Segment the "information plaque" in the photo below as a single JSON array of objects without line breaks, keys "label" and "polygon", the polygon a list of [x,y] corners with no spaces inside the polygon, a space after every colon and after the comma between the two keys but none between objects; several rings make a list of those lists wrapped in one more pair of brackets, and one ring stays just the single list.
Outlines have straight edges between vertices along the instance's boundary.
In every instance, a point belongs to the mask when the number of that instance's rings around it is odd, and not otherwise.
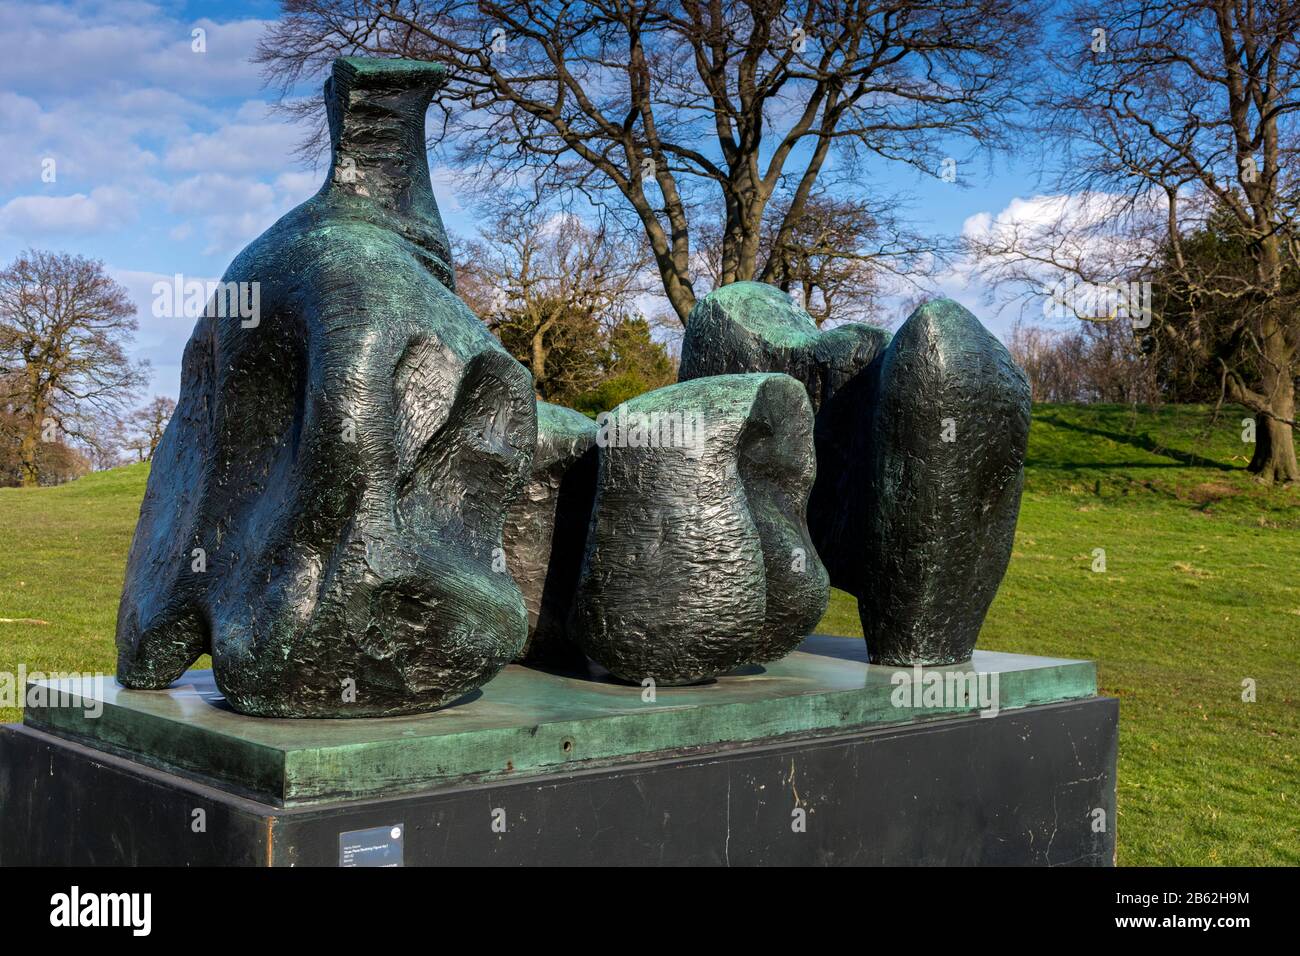
[{"label": "information plaque", "polygon": [[338,866],[343,867],[403,867],[404,824],[396,824],[343,832],[339,836],[339,853]]}]

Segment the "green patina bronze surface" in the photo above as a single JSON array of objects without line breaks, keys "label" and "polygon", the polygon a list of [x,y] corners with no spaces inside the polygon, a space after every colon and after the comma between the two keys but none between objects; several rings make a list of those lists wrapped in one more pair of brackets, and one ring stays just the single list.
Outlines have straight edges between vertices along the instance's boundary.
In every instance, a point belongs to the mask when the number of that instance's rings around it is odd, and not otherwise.
[{"label": "green patina bronze surface", "polygon": [[[642,687],[618,683],[601,674],[567,675],[512,665],[464,702],[430,714],[363,721],[255,718],[237,714],[223,700],[208,671],[192,671],[170,689],[155,691],[127,690],[107,678],[98,689],[87,680],[42,681],[44,688],[61,690],[63,706],[28,704],[25,723],[161,768],[181,772],[282,805],[401,793],[478,779],[503,779],[698,748],[805,733],[831,734],[855,728],[892,725],[977,712],[982,706],[896,707],[894,699],[912,692],[895,684],[896,676],[914,671],[868,664],[862,641],[815,635],[785,659],[697,686],[658,689],[654,702],[644,701]],[[1096,696],[1094,663],[977,651],[968,666],[925,669],[924,674],[997,674],[1000,710]],[[86,707],[103,705],[99,716],[87,716]]]},{"label": "green patina bronze surface", "polygon": [[200,318],[185,351],[180,400],[156,451],[128,562],[117,627],[118,680],[142,690],[166,687],[209,651],[217,682],[235,710],[270,717],[365,717],[424,712],[459,698],[489,680],[523,649],[529,622],[519,589],[497,561],[506,510],[526,485],[537,439],[532,379],[456,294],[447,239],[431,187],[425,149],[425,113],[444,76],[441,68],[420,62],[343,58],[336,61],[325,92],[332,146],[331,172],[320,192],[283,217],[235,258],[222,281],[257,292],[259,306],[247,319],[216,307]]},{"label": "green patina bronze surface", "polygon": [[873,326],[848,322],[822,332],[807,311],[793,303],[789,296],[773,285],[744,280],[717,288],[698,300],[688,319],[679,369],[679,381],[733,373],[762,371],[785,372],[805,385],[814,410],[820,412],[823,405],[878,357],[891,339],[888,332]]}]

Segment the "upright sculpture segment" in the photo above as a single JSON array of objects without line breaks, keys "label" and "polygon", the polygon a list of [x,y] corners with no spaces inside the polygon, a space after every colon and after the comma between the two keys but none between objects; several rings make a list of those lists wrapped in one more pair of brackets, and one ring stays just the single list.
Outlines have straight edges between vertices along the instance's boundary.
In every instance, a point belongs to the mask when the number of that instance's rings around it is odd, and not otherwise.
[{"label": "upright sculpture segment", "polygon": [[381,716],[430,710],[476,689],[522,650],[528,621],[518,587],[498,566],[505,511],[526,483],[537,434],[531,378],[456,296],[447,240],[428,180],[423,117],[443,75],[437,66],[403,61],[340,59],[326,88],[333,154],[329,179],[318,194],[282,218],[233,260],[223,282],[256,284],[261,306],[255,322],[208,314],[199,320],[186,350],[179,406],[157,450],[130,556],[118,621],[118,680],[132,688],[163,688],[210,649],[217,683],[236,711],[265,716]]},{"label": "upright sculpture segment", "polygon": [[572,617],[572,634],[590,657],[624,680],[676,685],[718,676],[739,667],[780,658],[799,644],[826,611],[828,581],[809,538],[803,514],[816,469],[812,445],[812,409],[802,385],[784,374],[712,376],[659,389],[623,403],[601,423],[599,479],[587,548]]},{"label": "upright sculpture segment", "polygon": [[986,330],[972,314],[954,301],[939,299],[919,307],[896,334],[883,359],[878,400],[869,424],[873,457],[870,484],[861,500],[869,503],[859,609],[871,661],[886,664],[948,664],[969,661],[982,624],[1010,560],[1019,507],[1030,421],[1030,392],[1027,380],[1000,341]]}]

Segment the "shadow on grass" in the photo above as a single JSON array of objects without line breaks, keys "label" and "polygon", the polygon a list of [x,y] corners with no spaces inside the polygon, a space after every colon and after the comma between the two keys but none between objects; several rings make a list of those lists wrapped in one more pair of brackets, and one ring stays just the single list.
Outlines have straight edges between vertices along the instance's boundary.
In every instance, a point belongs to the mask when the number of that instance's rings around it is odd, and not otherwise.
[{"label": "shadow on grass", "polygon": [[1039,414],[1037,420],[1062,429],[1106,438],[1120,444],[1125,444],[1174,461],[1170,464],[1154,463],[1098,462],[1043,464],[1048,467],[1067,469],[1085,468],[1102,470],[1107,469],[1189,467],[1208,468],[1226,472],[1239,471],[1235,466],[1189,452],[1172,449],[1162,445],[1145,432],[1140,435],[1111,431],[1067,421],[1054,414]]},{"label": "shadow on grass", "polygon": [[[1026,461],[1026,468],[1039,468],[1051,471],[1136,470],[1157,470],[1180,469],[1186,466],[1176,461],[1162,462],[1147,462],[1125,461],[1099,462],[1093,461],[1067,462],[1029,457]],[[1215,464],[1210,466],[1222,470],[1235,470],[1228,466]]]}]

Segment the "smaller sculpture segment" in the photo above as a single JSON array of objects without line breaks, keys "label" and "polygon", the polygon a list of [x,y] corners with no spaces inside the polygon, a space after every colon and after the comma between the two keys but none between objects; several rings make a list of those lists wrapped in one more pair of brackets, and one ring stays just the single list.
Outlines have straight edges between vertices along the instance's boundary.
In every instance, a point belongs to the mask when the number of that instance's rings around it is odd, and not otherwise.
[{"label": "smaller sculpture segment", "polygon": [[828,600],[828,580],[810,540],[804,515],[815,472],[812,408],[803,386],[785,374],[711,376],[662,388],[627,401],[599,424],[600,467],[591,525],[570,630],[586,654],[621,679],[679,685],[714,677],[748,664],[774,660],[793,650],[820,620]]},{"label": "smaller sculpture segment", "polygon": [[720,287],[698,300],[689,317],[681,355],[679,382],[707,376],[753,371],[785,372],[804,384],[814,411],[819,411],[830,397],[867,367],[883,350],[890,336],[882,329],[860,324],[846,324],[821,332],[809,314],[776,286],[745,280]]},{"label": "smaller sculpture segment", "polygon": [[746,281],[717,288],[698,301],[688,318],[679,371],[680,382],[720,374],[766,371],[788,373],[804,385],[816,415],[815,440],[817,475],[808,506],[808,526],[833,586],[857,594],[861,563],[858,550],[864,531],[862,510],[846,506],[846,498],[856,500],[866,485],[871,453],[858,424],[874,402],[880,361],[890,334],[874,326],[846,324],[821,332],[810,315],[774,285]]},{"label": "smaller sculpture segment", "polygon": [[583,658],[567,635],[568,618],[579,576],[595,492],[597,472],[597,423],[575,410],[541,401],[537,403],[537,444],[528,484],[507,513],[503,542],[507,568],[521,590],[529,618],[529,635],[521,659],[553,664],[575,663]]},{"label": "smaller sculpture segment", "polygon": [[902,326],[887,349],[881,366],[878,399],[869,423],[873,465],[863,501],[868,503],[859,609],[871,662],[893,665],[948,664],[970,660],[980,628],[1009,563],[1019,509],[1030,420],[1030,389],[1026,378],[1000,341],[986,330],[971,313],[952,300],[940,299],[921,305]]}]

